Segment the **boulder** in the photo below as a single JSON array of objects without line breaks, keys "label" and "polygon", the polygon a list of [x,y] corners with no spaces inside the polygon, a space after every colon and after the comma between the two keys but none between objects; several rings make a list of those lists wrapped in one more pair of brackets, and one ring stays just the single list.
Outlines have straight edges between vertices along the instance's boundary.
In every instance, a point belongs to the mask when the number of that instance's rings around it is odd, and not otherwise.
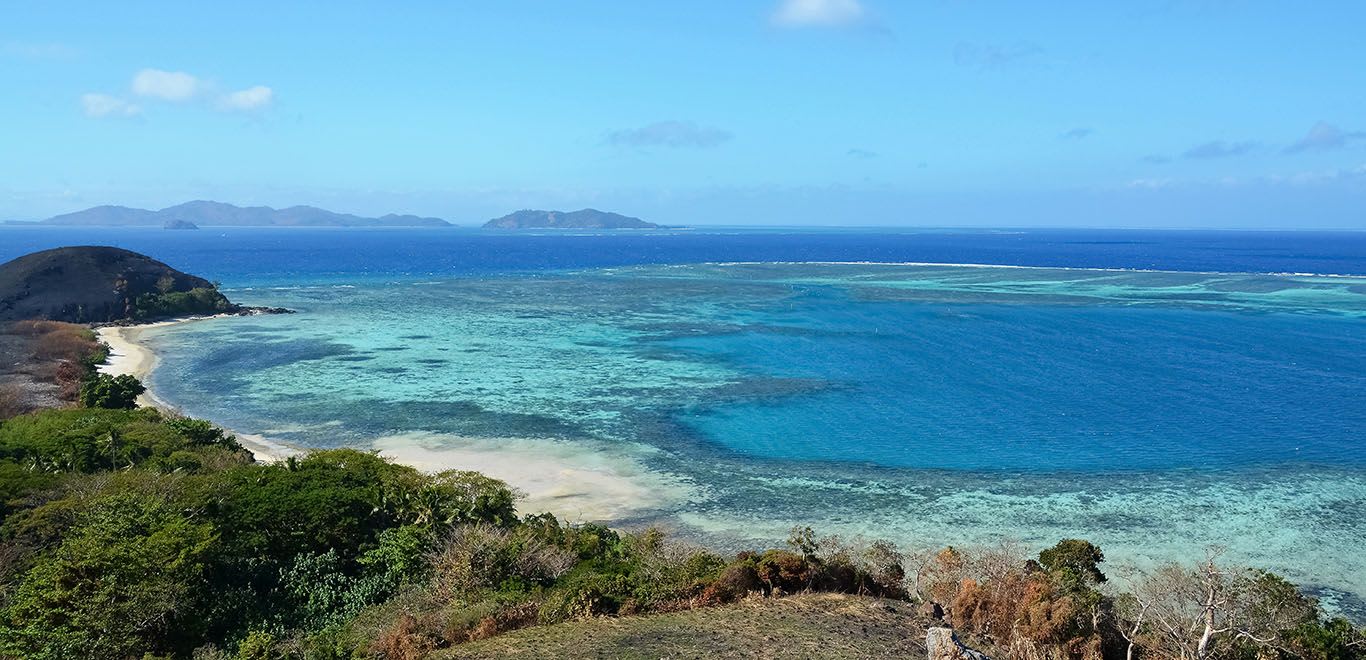
[{"label": "boulder", "polygon": [[980,652],[969,648],[962,643],[951,628],[938,627],[927,630],[926,645],[928,653],[928,660],[991,660],[988,656]]}]

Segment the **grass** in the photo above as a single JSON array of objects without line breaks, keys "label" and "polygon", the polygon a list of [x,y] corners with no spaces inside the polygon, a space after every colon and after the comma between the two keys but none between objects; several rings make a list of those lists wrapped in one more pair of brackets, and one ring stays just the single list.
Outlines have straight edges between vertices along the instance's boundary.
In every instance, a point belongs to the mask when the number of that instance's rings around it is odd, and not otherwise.
[{"label": "grass", "polygon": [[435,658],[648,658],[652,660],[694,658],[922,658],[926,653],[924,642],[927,623],[909,603],[875,598],[832,594],[806,594],[774,599],[750,599],[735,605],[645,616],[595,619],[528,628],[437,652]]}]

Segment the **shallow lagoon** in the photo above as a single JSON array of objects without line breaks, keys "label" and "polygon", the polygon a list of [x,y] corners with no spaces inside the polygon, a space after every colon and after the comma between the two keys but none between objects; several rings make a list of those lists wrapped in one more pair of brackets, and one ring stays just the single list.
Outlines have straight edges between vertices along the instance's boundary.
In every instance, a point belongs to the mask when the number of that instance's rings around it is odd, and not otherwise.
[{"label": "shallow lagoon", "polygon": [[1366,323],[1366,279],[1341,277],[859,264],[739,264],[610,267],[581,271],[230,289],[235,300],[300,309],[297,315],[217,320],[148,333],[163,361],[152,381],[163,399],[236,429],[306,446],[422,444],[423,448],[506,453],[507,458],[549,456],[566,465],[604,465],[645,485],[622,522],[659,522],[714,542],[776,541],[797,521],[830,532],[890,537],[909,547],[1015,539],[1040,546],[1074,535],[1100,542],[1113,560],[1139,562],[1200,555],[1207,544],[1224,544],[1237,561],[1273,567],[1355,610],[1366,592]]}]

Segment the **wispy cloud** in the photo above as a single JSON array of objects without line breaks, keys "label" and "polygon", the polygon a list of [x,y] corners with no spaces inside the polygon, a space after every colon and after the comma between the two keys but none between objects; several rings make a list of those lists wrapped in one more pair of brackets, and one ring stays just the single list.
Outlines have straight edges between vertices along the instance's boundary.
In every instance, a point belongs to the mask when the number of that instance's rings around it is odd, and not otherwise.
[{"label": "wispy cloud", "polygon": [[1353,140],[1366,138],[1366,132],[1358,131],[1345,131],[1338,127],[1323,121],[1318,121],[1310,129],[1306,135],[1293,144],[1284,149],[1284,153],[1295,154],[1307,151],[1340,149]]},{"label": "wispy cloud", "polygon": [[218,100],[219,109],[230,110],[250,111],[266,107],[272,103],[274,94],[270,87],[258,85],[250,88],[225,94]]},{"label": "wispy cloud", "polygon": [[961,66],[974,67],[985,69],[998,69],[1037,57],[1044,53],[1044,49],[1036,44],[1025,42],[1009,46],[960,42],[955,47],[953,55],[955,63]]},{"label": "wispy cloud", "polygon": [[[132,96],[149,101],[178,104],[199,103],[223,112],[244,112],[257,111],[267,107],[274,101],[274,92],[270,87],[259,85],[239,90],[225,90],[217,84],[186,72],[147,68],[136,72],[131,81],[129,91]],[[140,114],[142,110],[140,106],[122,97],[104,93],[92,92],[82,96],[82,105],[87,115],[93,117],[101,117]]]},{"label": "wispy cloud", "polygon": [[76,57],[79,53],[74,47],[58,42],[33,42],[8,40],[10,41],[0,41],[0,53],[6,56],[27,59],[70,59]]},{"label": "wispy cloud", "polygon": [[1258,147],[1258,143],[1254,141],[1238,141],[1230,142],[1222,140],[1216,140],[1192,147],[1182,154],[1183,158],[1192,159],[1206,159],[1223,158],[1244,155],[1253,151]]},{"label": "wispy cloud", "polygon": [[868,159],[877,158],[880,154],[876,152],[859,148],[851,148],[846,153],[846,155],[853,158]]},{"label": "wispy cloud", "polygon": [[203,90],[203,84],[193,75],[183,72],[175,72],[156,69],[143,69],[135,74],[131,87],[135,95],[174,102],[181,102],[191,100]]},{"label": "wispy cloud", "polygon": [[860,22],[866,18],[867,12],[859,0],[782,0],[771,16],[772,22],[776,25],[787,27],[840,26],[852,25]]},{"label": "wispy cloud", "polygon": [[122,99],[105,94],[95,93],[83,94],[80,100],[84,113],[89,117],[95,118],[116,117],[133,117],[141,114],[141,109],[138,105],[130,103]]},{"label": "wispy cloud", "polygon": [[1081,140],[1089,137],[1095,133],[1094,129],[1083,127],[1077,127],[1061,133],[1058,137],[1063,140]]},{"label": "wispy cloud", "polygon": [[667,120],[653,123],[639,128],[617,130],[608,133],[605,141],[610,145],[638,147],[704,148],[717,146],[733,138],[731,133],[720,128],[702,126],[690,121]]}]

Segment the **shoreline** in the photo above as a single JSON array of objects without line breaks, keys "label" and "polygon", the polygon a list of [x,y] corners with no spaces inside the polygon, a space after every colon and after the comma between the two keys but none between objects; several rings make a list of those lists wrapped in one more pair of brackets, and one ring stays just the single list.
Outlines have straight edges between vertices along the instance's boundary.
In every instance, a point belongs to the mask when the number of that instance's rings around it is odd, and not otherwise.
[{"label": "shoreline", "polygon": [[[577,447],[570,443],[512,438],[469,438],[417,431],[375,437],[368,448],[397,464],[432,473],[451,470],[474,471],[505,482],[519,494],[518,510],[552,513],[564,520],[579,522],[603,522],[622,521],[645,516],[669,503],[694,496],[694,485],[671,475],[650,471],[632,457]],[[138,404],[177,414],[177,408],[156,395],[149,378],[159,362],[155,353],[140,338],[146,330],[231,316],[218,315],[186,318],[132,326],[104,326],[95,329],[97,336],[111,348],[106,362],[98,367],[98,372],[111,375],[133,375],[148,388],[138,399]],[[269,463],[308,453],[309,449],[252,433],[244,433],[225,427],[257,461]]]},{"label": "shoreline", "polygon": [[[178,413],[177,408],[157,397],[149,379],[159,361],[155,353],[138,339],[145,330],[219,318],[232,315],[213,315],[171,320],[139,325],[112,325],[95,328],[98,339],[110,347],[106,362],[97,366],[97,372],[113,376],[131,375],[140,380],[147,389],[137,400],[139,405],[155,408],[164,412]],[[255,460],[266,463],[279,461],[304,452],[300,449],[254,434],[246,434],[224,429],[237,437],[239,444],[253,454]]]}]

